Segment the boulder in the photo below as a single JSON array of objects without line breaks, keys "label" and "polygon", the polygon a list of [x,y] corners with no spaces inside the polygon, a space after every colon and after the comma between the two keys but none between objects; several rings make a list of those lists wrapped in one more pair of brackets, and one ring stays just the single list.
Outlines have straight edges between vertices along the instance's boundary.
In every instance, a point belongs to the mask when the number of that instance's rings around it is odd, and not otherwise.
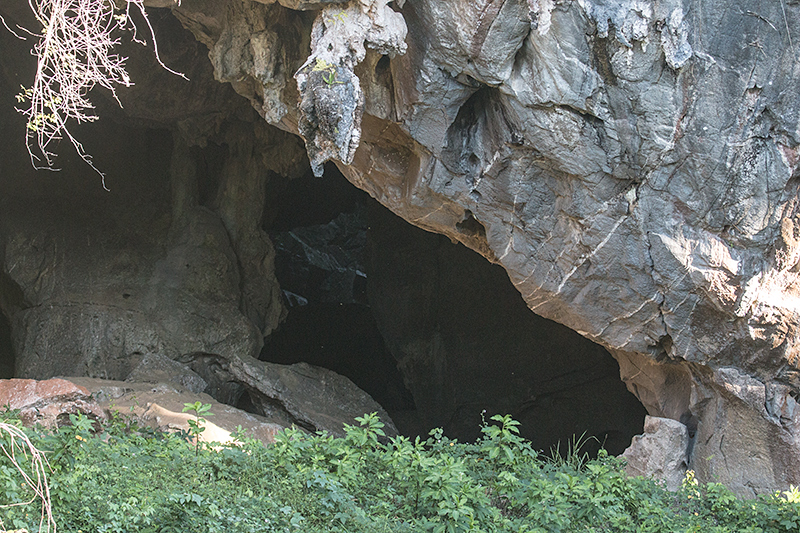
[{"label": "boulder", "polygon": [[652,478],[662,481],[667,489],[673,491],[678,489],[686,474],[689,455],[689,432],[685,425],[672,419],[646,416],[644,427],[644,434],[634,437],[629,447],[621,455],[627,462],[625,470],[628,475]]},{"label": "boulder", "polygon": [[344,424],[356,425],[355,418],[376,412],[385,425],[384,430],[387,436],[397,436],[397,430],[387,412],[366,393],[357,387],[347,378],[329,370],[304,363],[282,365],[261,361],[243,356],[228,358],[220,355],[199,353],[186,356],[183,360],[210,383],[210,390],[216,398],[228,399],[228,403],[236,403],[243,393],[247,394],[256,411],[268,418],[280,420],[287,425],[294,424],[311,432],[324,431],[336,436],[344,436]]},{"label": "boulder", "polygon": [[164,382],[172,382],[194,393],[201,393],[207,388],[207,382],[185,365],[158,354],[149,354],[133,358],[131,363],[133,368],[124,381],[157,383]]},{"label": "boulder", "polygon": [[205,441],[225,444],[233,441],[231,434],[241,428],[248,437],[260,440],[266,444],[273,442],[276,434],[288,426],[220,403],[206,394],[192,392],[173,383],[136,383],[80,377],[70,377],[45,380],[19,379],[0,380],[0,401],[4,407],[20,411],[20,420],[27,426],[40,425],[49,429],[69,423],[67,416],[71,414],[82,414],[97,421],[107,421],[116,416],[131,420],[141,425],[164,431],[189,430],[188,421],[193,415],[183,412],[185,404],[199,401],[210,405],[213,418],[209,417],[205,425],[207,429],[200,437]]},{"label": "boulder", "polygon": [[80,377],[71,377],[66,379],[83,390],[90,391],[99,406],[110,416],[115,412],[123,418],[130,418],[141,425],[164,431],[189,430],[188,420],[193,418],[192,414],[182,412],[186,403],[200,402],[211,406],[210,411],[213,415],[208,417],[204,424],[207,429],[201,435],[201,439],[207,442],[218,442],[224,444],[232,441],[231,434],[241,427],[247,436],[261,441],[267,444],[274,442],[275,435],[288,426],[279,422],[246,412],[218,402],[206,394],[192,392],[174,384],[166,383],[136,383]]},{"label": "boulder", "polygon": [[0,381],[0,405],[12,410],[20,410],[19,417],[25,425],[30,426],[38,424],[50,429],[65,423],[64,416],[71,414],[83,414],[97,420],[106,420],[106,414],[99,404],[93,399],[89,390],[64,379],[52,379],[41,381],[29,379],[9,379]]}]

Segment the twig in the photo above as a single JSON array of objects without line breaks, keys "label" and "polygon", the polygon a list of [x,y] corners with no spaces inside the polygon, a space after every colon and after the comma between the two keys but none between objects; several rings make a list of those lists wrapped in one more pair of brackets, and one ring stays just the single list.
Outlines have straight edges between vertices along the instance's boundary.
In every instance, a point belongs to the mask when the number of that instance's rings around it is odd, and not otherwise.
[{"label": "twig", "polygon": [[760,14],[749,10],[745,12],[748,15],[759,19],[768,24],[771,28],[777,32],[779,32],[778,31],[774,24],[769,20]]},{"label": "twig", "polygon": [[18,34],[8,26],[4,18],[0,14],[0,21],[6,29],[8,31],[17,38],[21,40],[26,40],[26,38]]},{"label": "twig", "polygon": [[[0,422],[0,434],[7,433],[11,438],[10,451],[2,444],[0,448],[22,477],[26,485],[33,491],[34,495],[29,501],[3,505],[0,508],[29,505],[37,499],[41,499],[42,505],[39,531],[51,532],[56,533],[56,523],[53,517],[49,486],[47,479],[47,460],[43,453],[38,450],[23,431],[14,425]],[[30,468],[36,480],[26,473],[17,459],[17,447],[27,459],[30,454]]]}]

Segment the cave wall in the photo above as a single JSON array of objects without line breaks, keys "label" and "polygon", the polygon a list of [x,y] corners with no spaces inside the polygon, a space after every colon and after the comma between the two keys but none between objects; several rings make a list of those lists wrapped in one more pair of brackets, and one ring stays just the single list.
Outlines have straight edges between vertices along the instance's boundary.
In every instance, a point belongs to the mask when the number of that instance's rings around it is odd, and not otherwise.
[{"label": "cave wall", "polygon": [[[59,172],[36,172],[32,167],[21,135],[11,136],[2,147],[0,193],[4,284],[19,291],[18,301],[3,307],[12,325],[17,376],[45,378],[55,375],[83,375],[124,380],[135,364],[131,356],[159,353],[171,358],[226,342],[229,350],[256,353],[261,343],[257,328],[240,312],[239,275],[230,239],[221,217],[172,195],[192,162],[180,160],[184,153],[167,126],[143,119],[125,123],[115,122],[113,112],[110,119],[82,127],[80,138],[97,168],[105,170],[105,191],[100,177],[63,143],[58,151]],[[23,79],[30,66],[24,44],[4,33],[2,95],[11,101],[16,93],[15,80]],[[10,130],[24,131],[24,122],[9,101],[0,112]],[[194,101],[187,101],[186,117],[192,118]],[[203,67],[191,71],[199,75]]]},{"label": "cave wall", "polygon": [[[142,85],[119,95],[130,118],[172,130],[175,161],[184,161],[181,147],[202,146],[221,134],[225,117],[238,116],[237,134],[214,142],[230,152],[211,211],[231,241],[220,254],[250,258],[241,271],[243,291],[223,292],[242,325],[243,350],[254,351],[281,311],[269,275],[269,246],[252,221],[263,216],[262,192],[267,173],[252,170],[265,162],[259,136],[276,137],[232,103],[230,88],[246,98],[261,119],[288,133],[302,135],[313,171],[318,173],[332,159],[349,180],[415,226],[450,237],[503,267],[530,309],[605,347],[619,361],[622,377],[651,414],[683,421],[695,437],[691,459],[704,479],[725,482],[745,496],[800,482],[800,360],[797,356],[798,162],[800,99],[794,36],[800,21],[800,3],[717,0],[584,0],[573,2],[534,0],[359,0],[320,2],[230,0],[225,2],[154,0],[153,5],[171,7],[172,14],[209,52],[184,42],[175,57],[178,68],[207,73],[189,94],[151,62],[141,63]],[[177,178],[185,164],[175,164],[173,197],[203,225],[207,212],[195,205],[193,187]],[[30,302],[44,300],[34,277],[20,284]],[[9,97],[21,78],[3,57]],[[16,255],[42,259],[6,246],[4,271],[8,273]],[[0,8],[12,21],[25,3],[8,1]],[[272,153],[278,159],[295,153],[285,138]],[[174,20],[165,16],[165,33],[177,37]],[[302,164],[292,155],[277,174]],[[14,49],[11,36],[3,35],[3,51]],[[248,190],[239,213],[236,190]],[[191,222],[182,232],[191,241]],[[219,339],[200,342],[205,350]]]},{"label": "cave wall", "polygon": [[[254,88],[236,88],[259,109],[262,88],[286,105],[261,114],[265,119],[303,135],[314,167],[332,158],[348,179],[411,223],[461,242],[503,266],[530,308],[606,347],[621,362],[624,379],[653,415],[693,422],[706,438],[695,443],[692,456],[707,464],[702,473],[749,495],[800,480],[796,400],[798,388],[796,277],[798,103],[796,57],[789,42],[800,16],[797,4],[700,0],[671,1],[587,0],[582,2],[379,0],[335,3],[320,10],[312,29],[308,61],[282,70],[296,73],[298,96],[290,79],[277,91],[281,73]],[[722,437],[764,425],[772,429],[728,449]],[[338,83],[330,86],[310,72],[318,59],[334,66]],[[187,2],[174,10],[186,26],[200,34],[191,14],[205,9]],[[713,404],[743,406],[736,420],[714,415]],[[255,38],[248,43],[279,63],[287,57],[280,46],[259,47]],[[219,40],[206,31],[217,73],[231,68],[212,51]],[[754,455],[771,467],[739,476]],[[255,81],[265,76],[245,60],[243,71]],[[239,14],[218,23],[243,30]],[[256,9],[280,10],[279,3],[265,2]],[[350,23],[338,23],[337,13],[347,13]]]}]

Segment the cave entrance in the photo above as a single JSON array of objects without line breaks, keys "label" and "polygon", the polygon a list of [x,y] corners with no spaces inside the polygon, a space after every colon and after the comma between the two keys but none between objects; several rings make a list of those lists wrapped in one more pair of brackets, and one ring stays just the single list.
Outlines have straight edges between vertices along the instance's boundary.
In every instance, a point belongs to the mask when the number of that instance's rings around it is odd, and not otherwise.
[{"label": "cave entrance", "polygon": [[415,411],[414,401],[380,332],[368,299],[366,270],[369,196],[352,185],[332,166],[323,179],[307,176],[278,184],[280,201],[266,211],[274,213],[268,230],[276,249],[276,275],[283,291],[288,315],[276,331],[266,339],[261,355],[262,360],[283,364],[303,362],[327,368],[347,377],[390,412]]},{"label": "cave entrance", "polygon": [[[645,409],[620,380],[618,364],[606,350],[569,329],[531,313],[504,270],[450,239],[415,228],[348,183],[332,166],[321,180],[310,177],[284,182],[269,230],[276,248],[276,274],[286,297],[288,312],[285,322],[266,341],[261,359],[279,363],[307,362],[328,368],[346,376],[376,399],[389,412],[401,433],[409,436],[426,435],[431,428],[442,427],[449,437],[469,442],[480,436],[481,420],[495,414],[510,414],[521,423],[521,432],[537,449],[566,448],[575,435],[595,436],[611,454],[620,454],[636,434],[642,433]],[[597,449],[600,445],[592,440],[586,450]]]}]

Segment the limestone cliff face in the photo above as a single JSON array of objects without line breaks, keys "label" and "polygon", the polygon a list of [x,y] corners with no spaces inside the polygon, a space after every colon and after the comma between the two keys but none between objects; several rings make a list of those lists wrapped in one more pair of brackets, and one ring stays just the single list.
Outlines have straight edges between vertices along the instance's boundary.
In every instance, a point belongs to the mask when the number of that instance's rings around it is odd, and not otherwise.
[{"label": "limestone cliff face", "polygon": [[[690,463],[702,478],[723,481],[745,496],[800,481],[800,357],[798,353],[800,230],[798,163],[800,159],[800,4],[791,1],[766,3],[756,0],[343,0],[307,2],[284,0],[152,1],[152,6],[165,7],[208,48],[215,78],[248,99],[263,121],[302,137],[315,174],[331,159],[349,180],[409,222],[463,243],[504,268],[533,312],[561,323],[607,348],[619,362],[623,379],[652,415],[677,420],[688,426]],[[230,196],[214,205],[238,258],[255,258],[237,281],[248,303],[232,302],[257,332],[268,332],[280,314],[279,303],[264,300],[269,248],[252,225],[264,206],[255,177],[229,183]],[[196,118],[180,117],[175,146],[203,144],[213,134],[212,103]],[[261,144],[237,144],[229,164],[247,166]],[[205,215],[200,211],[170,231],[188,238]],[[232,192],[251,187],[253,202],[241,211]],[[36,285],[36,280],[15,280],[18,285]],[[6,247],[6,266],[15,251]]]},{"label": "limestone cliff face", "polygon": [[[264,119],[305,136],[312,163],[332,158],[350,180],[415,225],[450,236],[504,267],[533,312],[562,323],[610,349],[621,364],[623,378],[652,414],[684,421],[694,439],[693,466],[706,477],[733,483],[742,493],[799,479],[800,467],[797,396],[800,386],[797,351],[799,232],[797,186],[800,98],[795,44],[799,12],[796,4],[702,0],[458,1],[408,0],[404,5],[365,1],[333,2],[316,13],[307,60],[281,64],[254,92],[240,91],[256,103],[278,101],[283,105],[261,107]],[[185,25],[198,34],[192,13],[205,12],[201,4],[187,1],[175,10]],[[286,57],[279,44],[259,48],[258,32],[247,41],[257,56]],[[219,36],[207,35],[217,73],[236,69],[218,56]],[[313,61],[324,61],[330,80],[314,80]],[[229,12],[226,19],[215,18],[223,34],[240,20]],[[328,150],[320,150],[319,132],[333,132]],[[245,2],[243,13],[280,7]],[[323,46],[330,41],[348,45],[344,51]],[[297,89],[287,77],[297,71]],[[375,39],[376,28],[390,39]]]}]

